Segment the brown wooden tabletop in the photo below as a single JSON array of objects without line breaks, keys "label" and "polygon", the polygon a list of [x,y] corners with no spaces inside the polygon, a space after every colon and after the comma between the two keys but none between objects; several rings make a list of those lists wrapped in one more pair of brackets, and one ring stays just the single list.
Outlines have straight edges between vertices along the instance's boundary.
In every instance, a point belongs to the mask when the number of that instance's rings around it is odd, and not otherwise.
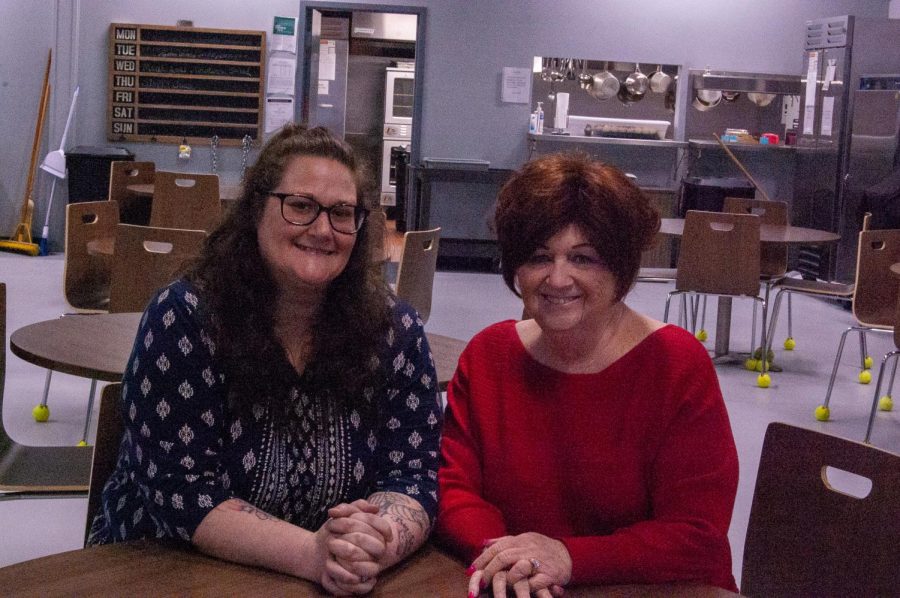
[{"label": "brown wooden tabletop", "polygon": [[890,270],[893,275],[897,277],[900,277],[900,263],[895,263],[890,266]]},{"label": "brown wooden tabletop", "polygon": [[[218,597],[236,595],[316,597],[327,595],[315,584],[278,573],[221,561],[191,550],[168,547],[149,541],[138,541],[65,552],[0,568],[0,589],[15,596],[144,596],[181,595]],[[435,547],[427,545],[409,559],[381,575],[370,597],[438,597],[461,598],[466,594],[468,581],[464,564]],[[737,595],[718,588],[706,586],[667,585],[649,586],[631,585],[599,588],[581,587],[566,588],[566,597],[642,597],[646,596],[701,597],[732,597]]]},{"label": "brown wooden tabletop", "polygon": [[[241,191],[241,186],[233,184],[220,184],[219,189],[220,199],[224,201],[233,201],[239,198]],[[139,197],[152,198],[154,193],[154,183],[148,183],[146,184],[139,184],[129,185],[125,188],[130,192]]]},{"label": "brown wooden tabletop", "polygon": [[[133,345],[141,314],[134,312],[111,314],[74,314],[28,325],[13,332],[10,338],[10,347],[14,355],[38,366],[73,375],[109,382],[120,382]],[[443,390],[455,371],[459,357],[466,345],[465,341],[437,334],[426,333],[438,375],[439,384]]]},{"label": "brown wooden tabletop", "polygon": [[[760,242],[787,244],[824,244],[836,242],[840,239],[840,235],[827,231],[803,227],[766,224],[760,223]],[[661,218],[660,234],[679,236],[683,235],[684,219],[678,218]]]}]

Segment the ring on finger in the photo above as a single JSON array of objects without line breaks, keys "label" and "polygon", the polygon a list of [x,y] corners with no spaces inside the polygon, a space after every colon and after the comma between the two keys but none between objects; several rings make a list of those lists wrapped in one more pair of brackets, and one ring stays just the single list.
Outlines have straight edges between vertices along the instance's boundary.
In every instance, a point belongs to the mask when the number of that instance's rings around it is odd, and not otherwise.
[{"label": "ring on finger", "polygon": [[541,563],[538,559],[534,558],[529,558],[530,562],[533,568],[533,571],[536,572],[540,569],[541,565]]}]

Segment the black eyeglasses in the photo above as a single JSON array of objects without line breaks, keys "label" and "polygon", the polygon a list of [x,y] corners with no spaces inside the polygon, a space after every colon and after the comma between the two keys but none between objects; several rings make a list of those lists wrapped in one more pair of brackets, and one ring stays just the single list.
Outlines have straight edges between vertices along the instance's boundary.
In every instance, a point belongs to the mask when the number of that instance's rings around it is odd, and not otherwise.
[{"label": "black eyeglasses", "polygon": [[353,234],[359,231],[369,213],[368,209],[353,205],[340,203],[327,208],[311,197],[303,195],[289,193],[269,192],[270,195],[279,198],[281,202],[281,212],[284,219],[291,224],[302,226],[311,225],[322,212],[326,212],[331,227],[337,232],[344,234]]}]

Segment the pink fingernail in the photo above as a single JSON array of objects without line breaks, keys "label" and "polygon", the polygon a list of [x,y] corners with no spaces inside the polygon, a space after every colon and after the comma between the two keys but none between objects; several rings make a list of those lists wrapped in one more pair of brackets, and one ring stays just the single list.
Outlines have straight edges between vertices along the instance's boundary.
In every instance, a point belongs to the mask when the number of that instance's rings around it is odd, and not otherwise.
[{"label": "pink fingernail", "polygon": [[468,592],[467,598],[476,598],[476,595],[472,592]]},{"label": "pink fingernail", "polygon": [[466,570],[467,577],[473,575],[476,569],[475,569],[474,565],[470,565]]}]

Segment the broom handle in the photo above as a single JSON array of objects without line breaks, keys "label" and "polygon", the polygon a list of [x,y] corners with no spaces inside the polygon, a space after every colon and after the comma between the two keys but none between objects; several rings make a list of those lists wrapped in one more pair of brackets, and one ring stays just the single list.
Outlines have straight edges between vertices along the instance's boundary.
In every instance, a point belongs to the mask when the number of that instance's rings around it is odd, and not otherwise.
[{"label": "broom handle", "polygon": [[45,119],[50,92],[49,79],[51,65],[52,49],[48,51],[48,55],[43,84],[38,116],[32,148],[30,163],[27,179],[22,211],[24,222],[26,213],[31,211],[28,206],[29,202],[33,202],[33,191],[35,172],[41,141],[42,131]]},{"label": "broom handle", "polygon": [[765,200],[772,201],[760,185],[756,181],[749,172],[721,139],[718,135],[714,133],[713,136],[719,144],[725,151],[731,159],[734,162],[753,185],[762,195]]}]

